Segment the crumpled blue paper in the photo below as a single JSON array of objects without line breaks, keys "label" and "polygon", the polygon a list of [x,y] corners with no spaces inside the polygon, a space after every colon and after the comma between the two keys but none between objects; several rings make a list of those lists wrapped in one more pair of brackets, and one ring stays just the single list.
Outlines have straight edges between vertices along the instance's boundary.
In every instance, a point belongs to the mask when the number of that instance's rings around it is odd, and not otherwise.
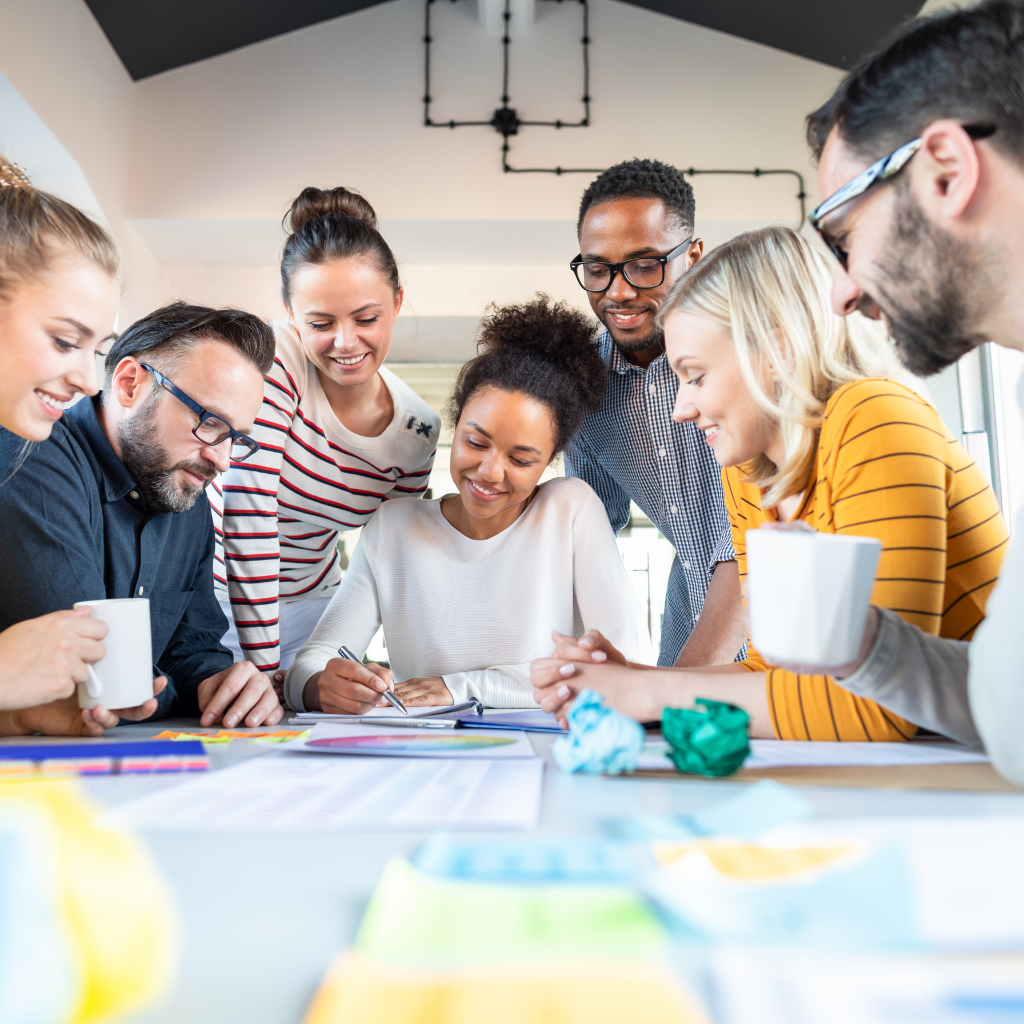
[{"label": "crumpled blue paper", "polygon": [[557,738],[551,750],[560,769],[568,773],[583,771],[589,773],[614,775],[635,770],[644,747],[645,735],[643,727],[636,721],[604,705],[602,696],[589,689],[580,692],[573,702],[567,716],[570,736]]}]

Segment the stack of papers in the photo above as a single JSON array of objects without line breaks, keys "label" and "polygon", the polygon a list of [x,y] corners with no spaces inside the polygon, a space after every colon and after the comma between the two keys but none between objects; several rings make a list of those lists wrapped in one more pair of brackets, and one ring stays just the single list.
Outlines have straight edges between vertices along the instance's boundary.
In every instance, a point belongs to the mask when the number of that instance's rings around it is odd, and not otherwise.
[{"label": "stack of papers", "polygon": [[462,759],[469,758],[499,759],[535,758],[535,752],[525,732],[506,730],[440,730],[360,724],[338,724],[321,722],[295,741],[285,744],[282,749],[290,752],[323,754]]}]

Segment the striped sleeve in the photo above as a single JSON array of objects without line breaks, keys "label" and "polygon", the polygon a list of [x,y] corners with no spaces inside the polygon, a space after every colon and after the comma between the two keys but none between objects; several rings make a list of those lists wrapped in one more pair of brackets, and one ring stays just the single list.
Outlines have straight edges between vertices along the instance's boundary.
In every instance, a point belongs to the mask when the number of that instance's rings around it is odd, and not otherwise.
[{"label": "striped sleeve", "polygon": [[279,627],[279,582],[281,551],[278,523],[278,492],[286,439],[298,406],[298,390],[295,380],[278,356],[265,382],[264,400],[252,434],[261,449],[244,463],[234,463],[223,479],[223,542],[225,579],[241,647],[247,658],[263,671],[275,670],[280,664]]},{"label": "striped sleeve", "polygon": [[[819,492],[811,525],[822,532],[879,538],[883,545],[871,603],[893,610],[928,633],[939,634],[946,583],[947,490],[950,480],[949,447],[943,426],[935,411],[916,394],[889,381],[864,381],[841,390],[822,427],[817,486]],[[782,669],[771,669],[767,681],[768,701],[777,735],[787,740],[899,741],[913,737],[916,727],[867,699],[854,696],[824,675],[800,675]]]}]

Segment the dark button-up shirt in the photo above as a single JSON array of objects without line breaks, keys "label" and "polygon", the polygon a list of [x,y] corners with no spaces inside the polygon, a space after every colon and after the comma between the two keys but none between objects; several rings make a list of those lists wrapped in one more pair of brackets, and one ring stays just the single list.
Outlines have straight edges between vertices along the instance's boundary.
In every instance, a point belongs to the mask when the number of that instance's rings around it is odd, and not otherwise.
[{"label": "dark button-up shirt", "polygon": [[701,611],[716,563],[735,559],[724,502],[720,467],[700,431],[692,423],[678,424],[671,417],[679,384],[663,353],[645,369],[627,361],[606,330],[597,339],[598,350],[609,367],[609,378],[601,409],[589,415],[564,454],[566,473],[586,480],[601,497],[616,534],[630,519],[630,501],[635,502],[675,548],[666,597],[659,664],[672,665],[690,634]]},{"label": "dark button-up shirt", "polygon": [[67,411],[46,442],[31,445],[19,466],[26,442],[0,428],[0,629],[86,600],[141,597],[150,601],[154,673],[168,676],[168,687],[161,696],[157,716],[199,714],[197,691],[200,682],[232,664],[232,655],[219,643],[228,626],[214,594],[212,569],[214,534],[208,501],[202,496],[188,512],[152,514],[126,467],[117,457],[102,428],[98,399],[84,399]]}]

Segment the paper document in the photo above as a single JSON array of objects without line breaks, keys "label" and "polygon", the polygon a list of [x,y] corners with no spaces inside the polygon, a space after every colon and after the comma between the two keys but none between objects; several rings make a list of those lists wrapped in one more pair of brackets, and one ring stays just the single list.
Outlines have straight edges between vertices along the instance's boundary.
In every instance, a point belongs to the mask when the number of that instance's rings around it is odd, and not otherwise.
[{"label": "paper document", "polygon": [[380,726],[369,728],[361,724],[353,725],[321,722],[316,724],[308,734],[281,747],[287,752],[344,755],[360,755],[462,759],[467,758],[509,759],[536,757],[535,752],[525,732],[501,730],[439,730]]},{"label": "paper document", "polygon": [[961,958],[892,953],[880,954],[825,953],[808,949],[790,950],[725,946],[712,953],[712,975],[721,1024],[955,1024],[1003,1024],[1024,1019],[1024,957],[1009,958]]},{"label": "paper document", "polygon": [[[948,741],[914,741],[903,743],[837,742],[812,742],[769,740],[750,740],[751,751],[742,768],[762,770],[789,767],[836,767],[916,765],[988,762],[987,756]],[[657,740],[646,743],[638,765],[639,770],[675,770],[667,755],[667,743]]]},{"label": "paper document", "polygon": [[485,830],[526,829],[536,824],[540,803],[543,761],[531,757],[502,760],[439,760],[349,757],[310,757],[274,753],[213,773],[193,783],[187,783],[112,808],[100,819],[108,827],[144,830],[219,831],[420,831],[440,826],[457,829]]}]

